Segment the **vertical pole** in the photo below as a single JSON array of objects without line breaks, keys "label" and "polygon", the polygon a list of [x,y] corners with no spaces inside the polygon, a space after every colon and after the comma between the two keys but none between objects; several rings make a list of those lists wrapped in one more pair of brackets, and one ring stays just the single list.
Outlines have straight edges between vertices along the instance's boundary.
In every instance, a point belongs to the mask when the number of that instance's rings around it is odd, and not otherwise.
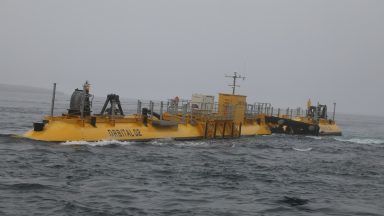
[{"label": "vertical pole", "polygon": [[237,78],[233,77],[233,82],[232,93],[234,96],[235,92],[236,79]]},{"label": "vertical pole", "polygon": [[160,106],[160,120],[163,120],[163,101],[161,101]]},{"label": "vertical pole", "polygon": [[264,104],[262,102],[261,107],[261,113],[264,114]]},{"label": "vertical pole", "polygon": [[142,101],[138,100],[137,105],[137,114],[140,115],[142,111],[141,110],[141,102]]},{"label": "vertical pole", "polygon": [[150,116],[152,119],[153,113],[154,106],[152,101],[150,101]]},{"label": "vertical pole", "polygon": [[254,107],[251,103],[249,106],[250,106],[250,113],[251,115],[254,114]]},{"label": "vertical pole", "polygon": [[192,102],[189,103],[190,113],[190,122],[193,123],[194,123],[193,118],[194,117],[193,114]]},{"label": "vertical pole", "polygon": [[182,104],[182,119],[184,120],[182,120],[185,125],[186,123],[186,118],[187,108],[187,104]]},{"label": "vertical pole", "polygon": [[237,76],[235,71],[235,75],[233,77],[233,94],[232,92],[233,96],[235,94],[236,80]]},{"label": "vertical pole", "polygon": [[271,113],[273,109],[272,105],[270,103],[269,106],[269,115],[273,115]]},{"label": "vertical pole", "polygon": [[334,101],[333,106],[334,104],[333,115],[333,121],[335,121],[335,114],[336,108],[336,104]]},{"label": "vertical pole", "polygon": [[53,118],[54,110],[55,97],[56,91],[56,83],[54,83],[53,86],[53,92],[51,106],[51,115]]},{"label": "vertical pole", "polygon": [[278,117],[280,117],[280,108],[278,108]]},{"label": "vertical pole", "polygon": [[316,110],[316,120],[319,120],[320,116],[319,114],[320,110],[319,104],[320,105],[318,101],[317,105]]},{"label": "vertical pole", "polygon": [[81,118],[82,120],[84,117],[84,113],[85,99],[85,93],[86,95],[85,91],[85,87],[84,85],[82,95],[80,108]]}]

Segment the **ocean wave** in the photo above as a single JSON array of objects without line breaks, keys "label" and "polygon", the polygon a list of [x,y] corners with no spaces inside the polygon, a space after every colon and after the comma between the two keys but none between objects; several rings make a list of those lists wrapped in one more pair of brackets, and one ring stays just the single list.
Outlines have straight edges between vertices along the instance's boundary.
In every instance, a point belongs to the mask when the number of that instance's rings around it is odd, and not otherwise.
[{"label": "ocean wave", "polygon": [[309,151],[313,150],[312,149],[312,148],[298,149],[300,148],[293,148],[293,150],[298,151],[304,152]]},{"label": "ocean wave", "polygon": [[48,189],[52,186],[49,186],[37,183],[14,183],[16,184],[6,185],[0,185],[0,188],[5,189],[23,190],[37,190]]},{"label": "ocean wave", "polygon": [[334,138],[335,140],[343,142],[347,142],[361,144],[384,144],[384,140],[380,139],[363,138],[354,138],[348,139],[338,138]]},{"label": "ocean wave", "polygon": [[84,141],[68,141],[60,143],[62,145],[82,145],[97,146],[101,146],[116,145],[130,145],[134,143],[135,142],[130,141],[126,141],[108,140],[104,140],[92,142]]}]

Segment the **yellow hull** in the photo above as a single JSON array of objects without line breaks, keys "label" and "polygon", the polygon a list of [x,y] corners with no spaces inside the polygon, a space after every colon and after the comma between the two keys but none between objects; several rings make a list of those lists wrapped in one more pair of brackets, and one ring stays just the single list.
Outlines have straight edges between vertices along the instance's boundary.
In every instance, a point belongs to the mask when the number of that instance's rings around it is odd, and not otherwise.
[{"label": "yellow hull", "polygon": [[326,123],[321,123],[320,121],[319,125],[320,129],[319,131],[319,135],[342,135],[342,132],[338,125],[336,123],[332,124]]},{"label": "yellow hull", "polygon": [[[138,118],[131,117],[127,117],[120,119],[111,120],[107,118],[97,118],[97,122],[94,126],[89,123],[89,120],[82,120],[76,117],[46,117],[47,123],[42,131],[31,130],[24,134],[23,137],[35,140],[44,141],[62,142],[69,141],[92,141],[109,140],[132,141],[139,141],[157,139],[164,139],[168,138],[177,139],[191,139],[214,138],[229,137],[233,136],[233,132],[227,128],[223,131],[223,127],[218,127],[215,134],[207,138],[204,124],[192,124],[188,123],[184,124],[180,123],[175,127],[157,127],[152,125],[150,119],[146,127]],[[240,133],[241,136],[268,135],[272,133],[264,123],[260,125],[255,122],[242,125]]]}]

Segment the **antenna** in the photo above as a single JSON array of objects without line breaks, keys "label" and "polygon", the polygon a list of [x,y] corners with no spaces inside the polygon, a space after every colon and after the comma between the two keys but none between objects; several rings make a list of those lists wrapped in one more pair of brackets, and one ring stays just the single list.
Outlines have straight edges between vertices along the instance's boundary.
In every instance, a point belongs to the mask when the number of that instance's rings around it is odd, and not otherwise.
[{"label": "antenna", "polygon": [[236,87],[241,87],[238,85],[236,85],[237,78],[238,80],[239,78],[245,80],[246,77],[242,76],[236,72],[235,71],[233,75],[227,75],[224,77],[231,78],[233,79],[233,83],[230,85],[228,86],[232,87],[233,93],[232,91],[233,96],[235,93]]}]

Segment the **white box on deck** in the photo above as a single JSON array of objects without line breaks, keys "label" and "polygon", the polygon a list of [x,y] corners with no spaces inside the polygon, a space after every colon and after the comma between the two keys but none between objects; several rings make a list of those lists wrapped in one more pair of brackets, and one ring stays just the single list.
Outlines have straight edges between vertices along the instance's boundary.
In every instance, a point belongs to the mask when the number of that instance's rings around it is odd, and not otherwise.
[{"label": "white box on deck", "polygon": [[213,111],[214,103],[214,96],[199,94],[194,94],[192,95],[191,104],[193,109],[196,110],[201,110],[211,112]]}]

